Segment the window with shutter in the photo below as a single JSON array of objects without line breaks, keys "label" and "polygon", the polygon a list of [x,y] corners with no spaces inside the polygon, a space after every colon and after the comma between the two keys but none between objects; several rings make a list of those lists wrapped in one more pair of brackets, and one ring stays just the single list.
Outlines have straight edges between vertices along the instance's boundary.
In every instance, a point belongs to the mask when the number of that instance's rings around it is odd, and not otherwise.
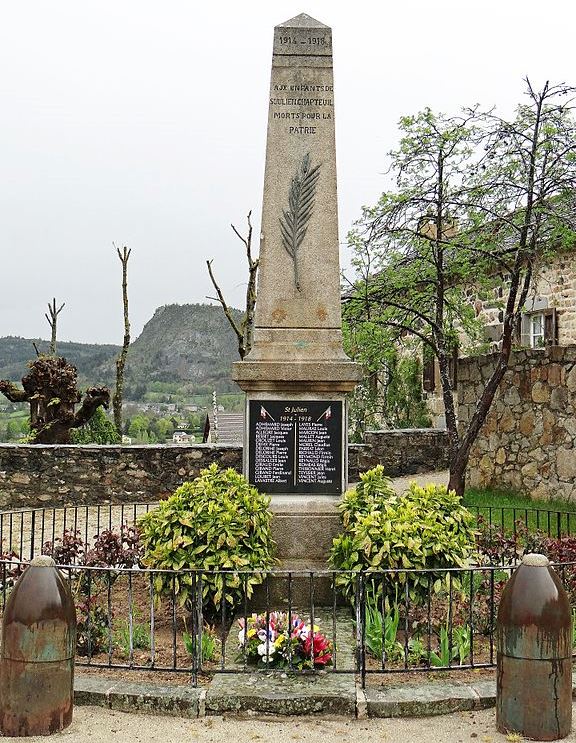
[{"label": "window with shutter", "polygon": [[535,312],[525,313],[522,317],[520,327],[520,345],[536,349],[549,345],[557,345],[557,315],[555,307]]},{"label": "window with shutter", "polygon": [[555,308],[551,308],[543,313],[544,321],[544,345],[558,345],[557,322],[557,313]]}]

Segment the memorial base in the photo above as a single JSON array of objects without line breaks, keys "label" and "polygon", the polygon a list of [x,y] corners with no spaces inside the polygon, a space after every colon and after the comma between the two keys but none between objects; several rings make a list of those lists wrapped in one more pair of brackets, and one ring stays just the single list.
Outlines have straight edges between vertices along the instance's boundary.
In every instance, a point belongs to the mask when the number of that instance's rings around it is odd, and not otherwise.
[{"label": "memorial base", "polygon": [[[313,603],[318,606],[333,606],[334,596],[331,576],[321,574],[329,569],[328,561],[333,539],[341,532],[341,524],[337,505],[340,499],[335,497],[308,495],[286,496],[273,495],[271,505],[272,519],[272,536],[276,544],[275,554],[279,560],[277,570],[291,572],[290,587],[287,573],[269,580],[268,587],[263,585],[256,588],[249,607],[251,611],[265,610],[268,596],[269,609],[287,610],[289,591],[292,605],[304,609],[310,605],[311,593],[311,573],[313,577]],[[337,603],[342,603],[343,599],[337,595]]]},{"label": "memorial base", "polygon": [[293,561],[309,560],[311,563],[320,564],[322,569],[328,569],[328,559],[333,539],[342,529],[337,505],[340,499],[336,497],[331,498],[319,496],[299,495],[297,496],[272,496],[271,511],[273,515],[272,526],[272,535],[276,545],[276,555],[286,567]]}]

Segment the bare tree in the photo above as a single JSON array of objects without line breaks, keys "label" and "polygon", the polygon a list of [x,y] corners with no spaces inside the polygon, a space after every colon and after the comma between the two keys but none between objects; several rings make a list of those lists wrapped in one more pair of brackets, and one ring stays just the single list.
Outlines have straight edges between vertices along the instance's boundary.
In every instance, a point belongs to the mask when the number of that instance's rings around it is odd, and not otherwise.
[{"label": "bare tree", "polygon": [[116,385],[113,397],[113,411],[115,427],[119,436],[122,436],[122,407],[124,383],[124,371],[130,343],[130,329],[127,286],[127,275],[128,261],[132,250],[123,245],[122,251],[114,245],[117,253],[122,265],[122,285],[124,328],[124,333],[122,349],[116,361]]},{"label": "bare tree", "polygon": [[239,355],[242,360],[250,351],[252,346],[254,326],[254,312],[256,300],[256,284],[259,259],[252,257],[251,246],[252,234],[251,211],[247,215],[248,232],[246,237],[242,236],[232,223],[231,228],[245,246],[249,272],[247,288],[245,309],[242,321],[238,324],[230,308],[225,299],[212,271],[212,260],[206,261],[209,274],[213,285],[217,293],[217,297],[207,297],[220,303],[227,319],[237,338]]},{"label": "bare tree", "polygon": [[56,356],[57,329],[57,319],[59,314],[66,304],[62,303],[60,307],[56,310],[56,299],[53,297],[52,303],[48,303],[48,313],[45,313],[45,317],[51,328],[51,339],[49,352],[51,356]]}]

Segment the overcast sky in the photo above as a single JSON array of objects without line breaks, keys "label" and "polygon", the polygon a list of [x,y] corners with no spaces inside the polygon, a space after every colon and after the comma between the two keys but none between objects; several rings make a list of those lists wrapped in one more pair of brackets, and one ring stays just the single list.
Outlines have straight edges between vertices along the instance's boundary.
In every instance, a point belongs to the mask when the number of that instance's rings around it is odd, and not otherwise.
[{"label": "overcast sky", "polygon": [[202,302],[211,291],[204,260],[211,257],[225,293],[235,306],[242,306],[245,269],[242,247],[228,225],[243,227],[246,213],[252,208],[257,236],[262,194],[273,26],[303,12],[333,27],[340,232],[343,265],[347,260],[344,237],[363,204],[374,203],[385,186],[386,153],[396,145],[398,117],[428,107],[449,113],[478,102],[510,114],[522,95],[522,77],[528,74],[537,86],[546,81],[576,83],[576,8],[571,0],[498,0],[308,1],[260,0],[197,2],[193,0],[26,0],[0,3],[0,336],[47,337],[46,304],[54,296],[67,303],[58,323],[60,340],[122,343],[121,267],[111,243],[132,247],[129,269],[130,308],[134,339],[157,307],[170,303]]}]

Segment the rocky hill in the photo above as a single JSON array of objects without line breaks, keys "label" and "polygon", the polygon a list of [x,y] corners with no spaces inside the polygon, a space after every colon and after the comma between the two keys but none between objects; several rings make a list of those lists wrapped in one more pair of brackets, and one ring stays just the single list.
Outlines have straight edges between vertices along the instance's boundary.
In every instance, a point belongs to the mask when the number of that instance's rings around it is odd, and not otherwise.
[{"label": "rocky hill", "polygon": [[[231,363],[238,359],[236,339],[220,307],[201,304],[169,305],[157,309],[139,336],[131,345],[126,368],[126,399],[141,399],[153,382],[172,383],[200,391],[215,389],[220,392],[237,391],[237,387],[230,380]],[[66,342],[59,342],[57,351],[78,367],[80,385],[104,384],[112,385],[115,377],[114,362],[119,350],[119,346]],[[49,345],[46,340],[5,337],[0,339],[0,379],[9,379],[18,382],[26,372],[26,363],[35,357],[34,342],[42,353]]]},{"label": "rocky hill", "polygon": [[[191,305],[168,305],[157,309],[152,318],[145,326],[141,334],[132,344],[129,356],[129,370],[127,364],[127,378],[132,381],[190,382],[195,386],[210,386],[221,391],[238,389],[230,380],[231,364],[238,359],[236,338],[219,306],[195,304]],[[235,310],[239,319],[241,313]]]}]

